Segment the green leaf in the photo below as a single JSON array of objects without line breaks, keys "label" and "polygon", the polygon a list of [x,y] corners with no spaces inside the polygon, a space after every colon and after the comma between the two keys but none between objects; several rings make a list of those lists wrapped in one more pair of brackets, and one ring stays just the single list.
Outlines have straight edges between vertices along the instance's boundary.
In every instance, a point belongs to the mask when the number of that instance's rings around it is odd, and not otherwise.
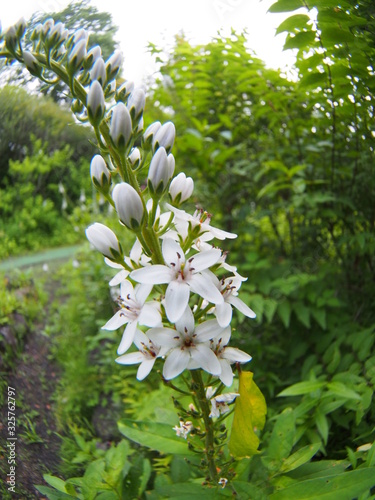
[{"label": "green leaf", "polygon": [[293,309],[295,312],[300,322],[308,328],[310,328],[310,309],[307,307],[301,302],[297,302],[293,307]]},{"label": "green leaf", "polygon": [[361,400],[361,396],[353,390],[346,387],[345,384],[344,384],[340,382],[334,381],[327,384],[327,388],[333,393],[338,396],[341,397],[348,399]]},{"label": "green leaf", "polygon": [[290,472],[288,475],[293,478],[303,480],[311,479],[319,477],[334,476],[344,472],[350,464],[346,461],[320,460],[321,461],[316,461],[305,464],[298,468]]},{"label": "green leaf", "polygon": [[265,399],[263,395],[253,380],[253,373],[249,372],[240,372],[239,377],[239,391],[240,397],[236,398],[234,415],[229,444],[230,453],[237,458],[248,457],[254,455],[257,451],[260,441],[253,429],[261,430],[264,426],[267,409]]},{"label": "green leaf", "polygon": [[41,494],[46,496],[49,500],[65,500],[70,499],[77,498],[77,496],[72,496],[68,494],[63,493],[54,489],[41,485],[36,485],[35,487]]},{"label": "green leaf", "polygon": [[[300,88],[310,87],[315,88],[319,86],[323,87],[324,89],[328,84],[328,78],[326,73],[324,72],[319,72],[315,70],[302,76],[302,78],[299,83]],[[321,195],[324,196],[324,194]],[[331,196],[330,199],[332,198]]]},{"label": "green leaf", "polygon": [[43,478],[43,479],[50,485],[54,488],[63,493],[68,493],[67,489],[66,488],[65,481],[57,477],[51,475],[45,474],[44,473]]},{"label": "green leaf", "polygon": [[312,308],[311,311],[312,315],[317,322],[321,327],[324,331],[326,328],[326,310],[321,308],[321,309],[316,308]]},{"label": "green leaf", "polygon": [[288,472],[298,468],[310,460],[319,450],[321,446],[320,443],[313,443],[313,444],[305,446],[284,460],[281,469],[284,472]]},{"label": "green leaf", "polygon": [[286,12],[295,10],[304,7],[303,1],[301,0],[278,0],[276,3],[272,4],[268,11],[268,12],[275,13]]},{"label": "green leaf", "polygon": [[218,498],[224,498],[228,496],[223,494],[218,488],[204,488],[201,484],[189,483],[178,483],[170,485],[166,485],[155,487],[158,494],[163,496],[163,498],[171,498],[181,500],[191,500],[195,498],[207,500],[214,500]]},{"label": "green leaf", "polygon": [[315,32],[311,30],[307,31],[304,31],[297,33],[293,36],[289,34],[284,44],[283,50],[293,49],[298,48],[296,49],[307,48],[315,39]]},{"label": "green leaf", "polygon": [[294,442],[296,429],[295,428],[295,417],[291,408],[287,408],[278,416],[271,435],[267,452],[267,463],[271,458],[271,461],[280,462],[288,457],[293,446]]},{"label": "green leaf", "polygon": [[278,308],[277,311],[285,327],[288,328],[290,324],[291,312],[291,306],[289,301],[285,300],[278,304]]},{"label": "green leaf", "polygon": [[371,488],[375,485],[375,468],[368,468],[366,469],[357,469],[353,471],[342,473],[335,476],[326,476],[299,482],[274,493],[268,497],[272,500],[289,500],[293,499],[304,500],[351,500]]},{"label": "green leaf", "polygon": [[295,29],[301,29],[305,27],[307,23],[310,19],[308,15],[302,14],[297,14],[288,18],[281,23],[278,27],[276,31],[276,35],[285,31],[292,31]]},{"label": "green leaf", "polygon": [[321,436],[325,445],[327,444],[328,440],[329,427],[327,418],[325,414],[318,410],[315,415],[315,420],[319,433]]},{"label": "green leaf", "polygon": [[162,423],[150,422],[141,422],[128,419],[124,419],[118,422],[118,427],[120,432],[129,439],[136,442],[141,445],[163,453],[190,455],[193,453],[188,450],[187,442],[183,439],[176,436],[176,434],[171,425]]},{"label": "green leaf", "polygon": [[322,388],[326,385],[326,382],[310,381],[300,382],[293,385],[284,390],[278,394],[278,397],[295,396],[303,395],[308,394]]}]

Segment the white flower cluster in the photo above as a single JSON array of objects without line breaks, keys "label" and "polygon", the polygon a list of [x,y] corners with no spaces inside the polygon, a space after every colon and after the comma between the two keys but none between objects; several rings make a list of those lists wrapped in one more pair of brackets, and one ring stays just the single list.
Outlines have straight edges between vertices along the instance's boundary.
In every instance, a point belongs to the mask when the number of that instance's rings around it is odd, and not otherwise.
[{"label": "white flower cluster", "polygon": [[[110,281],[110,285],[120,285],[119,311],[102,327],[107,330],[116,330],[126,324],[118,350],[119,357],[116,361],[123,365],[141,363],[136,377],[141,380],[149,374],[156,360],[160,358],[164,360],[163,377],[168,380],[178,376],[186,369],[200,368],[217,377],[228,387],[233,381],[232,363],[244,363],[251,360],[251,356],[238,349],[228,346],[231,335],[232,306],[250,318],[254,318],[255,314],[238,296],[238,291],[244,278],[237,273],[235,268],[228,265],[221,250],[207,243],[214,238],[232,238],[236,236],[210,225],[210,215],[198,210],[193,216],[166,203],[167,211],[161,215],[159,211],[154,226],[159,227],[162,252],[164,264],[153,264],[151,258],[144,252],[138,238],[128,257],[122,257],[122,263],[118,258],[121,253],[121,247],[115,234],[107,227],[97,223],[89,227],[86,232],[89,240],[106,258],[106,264],[122,270]],[[129,227],[133,210],[139,211],[138,220],[139,224],[143,217],[141,203],[137,206],[129,194],[131,186],[122,182],[113,189],[113,197],[120,220]],[[193,182],[180,173],[170,184],[171,198],[184,195],[184,199]],[[216,276],[223,271],[231,274],[223,279]],[[139,351],[126,353],[133,343]],[[149,168],[154,164],[154,155]],[[120,191],[123,185],[124,195]]]}]

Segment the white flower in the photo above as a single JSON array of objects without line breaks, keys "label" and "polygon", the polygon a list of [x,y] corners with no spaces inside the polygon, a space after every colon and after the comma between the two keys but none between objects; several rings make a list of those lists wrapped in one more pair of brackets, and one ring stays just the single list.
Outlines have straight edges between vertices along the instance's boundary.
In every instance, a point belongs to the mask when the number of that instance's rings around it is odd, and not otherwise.
[{"label": "white flower", "polygon": [[224,414],[230,411],[228,404],[234,401],[241,394],[235,393],[229,393],[221,394],[213,398],[214,391],[212,387],[208,387],[206,393],[207,399],[210,399],[211,405],[211,411],[208,417],[214,418],[218,418],[222,414]]},{"label": "white flower", "polygon": [[146,130],[143,135],[144,148],[150,146],[152,142],[154,137],[161,126],[161,122],[157,121],[148,126]]},{"label": "white flower", "polygon": [[117,351],[119,355],[126,352],[133,342],[138,323],[145,326],[154,327],[161,324],[161,317],[160,313],[156,307],[156,303],[144,303],[151,291],[152,286],[146,285],[139,285],[134,289],[130,282],[124,280],[121,284],[121,292],[118,301],[120,308],[115,314],[102,328],[106,330],[116,330],[123,325],[127,324],[121,341]]},{"label": "white flower", "polygon": [[173,203],[177,204],[182,203],[188,199],[192,195],[194,187],[194,183],[192,178],[190,177],[187,178],[185,174],[182,172],[175,177],[172,181],[170,185],[169,192],[171,196]]},{"label": "white flower", "polygon": [[[126,279],[132,269],[137,269],[140,265],[145,266],[149,264],[150,258],[143,253],[142,246],[137,238],[130,252],[129,257],[125,256],[124,261],[124,265],[113,262],[105,257],[105,261],[108,266],[117,269],[121,270],[113,277],[109,283],[110,286],[116,286]],[[124,268],[126,265],[130,270]]]},{"label": "white flower", "polygon": [[120,51],[119,50],[115,50],[114,52],[107,61],[106,63],[106,67],[107,79],[108,81],[112,80],[116,76],[118,72],[121,67],[123,61],[123,57]]},{"label": "white flower", "polygon": [[96,154],[92,159],[90,166],[90,173],[92,180],[93,184],[98,188],[108,190],[111,182],[111,175],[109,170],[106,165],[105,161],[102,156]]},{"label": "white flower", "polygon": [[139,350],[138,352],[134,352],[122,355],[116,359],[117,363],[125,365],[137,364],[140,363],[137,373],[137,380],[143,380],[151,371],[157,358],[163,356],[163,350],[152,342],[143,332],[137,329],[134,336],[134,343]]},{"label": "white flower", "polygon": [[231,364],[236,363],[245,363],[251,361],[252,357],[243,351],[236,348],[226,347],[230,339],[231,333],[230,327],[228,326],[212,339],[211,343],[211,347],[217,356],[221,367],[220,380],[229,388],[233,382],[233,374]]},{"label": "white flower", "polygon": [[221,371],[221,366],[216,356],[207,344],[207,342],[220,332],[221,329],[216,320],[209,320],[200,324],[195,327],[194,321],[194,317],[190,308],[187,306],[182,316],[176,323],[176,330],[164,327],[152,328],[147,332],[152,341],[161,346],[170,349],[163,367],[163,377],[168,380],[175,378],[186,369],[193,369],[200,368],[216,376],[220,375]]},{"label": "white flower", "polygon": [[193,215],[189,214],[183,210],[174,207],[166,203],[167,208],[175,214],[174,222],[177,230],[181,235],[187,235],[189,229],[194,231],[196,234],[196,238],[200,238],[203,241],[209,241],[214,238],[221,240],[227,239],[233,239],[237,237],[237,235],[214,227],[210,225],[211,218],[212,216],[207,212],[203,210],[196,210]]},{"label": "white flower", "polygon": [[112,260],[118,260],[122,254],[122,250],[119,242],[114,232],[106,226],[100,223],[95,223],[86,228],[86,234],[87,238],[92,245],[105,256]]},{"label": "white flower", "polygon": [[177,426],[173,427],[178,437],[182,437],[186,440],[188,435],[194,427],[191,421],[187,421],[185,422],[181,420],[180,421],[180,427]]},{"label": "white flower", "polygon": [[170,238],[164,238],[162,246],[162,252],[166,265],[154,265],[138,269],[132,272],[130,277],[136,281],[141,283],[152,284],[168,284],[165,297],[165,308],[168,319],[173,323],[180,319],[188,304],[191,290],[210,302],[217,304],[221,303],[223,299],[222,295],[212,282],[201,274],[202,271],[212,266],[217,262],[221,255],[220,249],[213,249],[196,254],[186,260],[180,245]]},{"label": "white flower", "polygon": [[211,272],[212,279],[215,279],[215,283],[223,296],[224,302],[216,305],[215,312],[216,317],[220,326],[225,327],[230,324],[232,317],[232,306],[233,306],[246,316],[250,318],[255,318],[256,316],[255,312],[246,305],[242,300],[238,298],[238,290],[242,283],[241,277],[233,276],[219,281]]},{"label": "white flower", "polygon": [[228,479],[224,478],[220,478],[218,482],[218,484],[219,484],[223,487],[221,488],[225,488],[226,484],[228,483]]},{"label": "white flower", "polygon": [[146,98],[145,93],[142,88],[135,88],[131,93],[128,100],[127,104],[127,108],[133,120],[136,122],[140,119],[143,113]]},{"label": "white flower", "polygon": [[142,224],[144,213],[144,209],[141,198],[135,189],[129,184],[123,182],[116,185],[113,190],[112,195],[120,221],[126,226],[131,229],[138,229]]},{"label": "white flower", "polygon": [[106,66],[104,61],[102,57],[99,57],[95,62],[90,72],[90,79],[91,81],[95,81],[97,80],[101,86],[102,87],[104,87],[106,80]]}]

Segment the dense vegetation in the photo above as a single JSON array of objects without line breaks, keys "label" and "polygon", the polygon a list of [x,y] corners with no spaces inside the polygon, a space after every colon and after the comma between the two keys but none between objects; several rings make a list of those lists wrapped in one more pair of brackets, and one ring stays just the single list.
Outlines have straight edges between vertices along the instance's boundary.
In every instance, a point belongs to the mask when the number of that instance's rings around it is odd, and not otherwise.
[{"label": "dense vegetation", "polygon": [[[285,49],[296,49],[295,79],[268,67],[247,48],[245,33],[220,34],[205,46],[192,46],[186,38],[178,36],[171,55],[152,45],[151,49],[163,63],[147,102],[145,120],[173,120],[177,130],[175,152],[177,167],[195,177],[195,203],[213,213],[213,224],[240,235],[229,248],[241,274],[250,277],[242,286],[244,299],[257,313],[256,323],[239,318],[235,335],[237,346],[252,354],[251,370],[268,403],[268,420],[261,439],[260,454],[234,465],[236,498],[277,499],[325,498],[330,499],[375,499],[374,391],[375,387],[375,223],[374,126],[375,14],[371,0],[316,0],[308,4],[301,0],[277,0],[270,12],[291,11],[306,7],[283,22],[277,32],[287,34]],[[65,436],[62,447],[63,469],[64,482],[50,476],[45,479],[62,494],[42,486],[40,491],[51,498],[76,497],[79,490],[82,498],[119,498],[119,487],[124,498],[231,498],[232,490],[217,492],[201,488],[201,478],[179,456],[148,451],[146,438],[133,439],[143,446],[135,451],[113,426],[105,437],[97,427],[98,409],[113,423],[122,417],[175,424],[170,395],[155,373],[139,391],[134,370],[114,365],[117,335],[99,330],[110,314],[110,298],[102,283],[106,272],[100,260],[84,254],[77,269],[66,268],[59,277],[67,297],[63,306],[59,303],[47,329],[54,340],[55,356],[64,368],[56,394],[56,417]],[[0,210],[9,217],[0,252],[2,256],[17,249],[35,248],[55,231],[43,223],[45,203],[50,203],[54,228],[62,224],[58,184],[63,177],[74,207],[82,191],[90,193],[87,161],[92,153],[74,149],[85,142],[71,137],[57,143],[57,125],[44,128],[50,136],[24,134],[28,153],[10,160],[4,168]],[[26,225],[20,237],[12,230],[39,208],[40,215],[34,217],[40,236]],[[19,194],[22,193],[23,215],[19,213]],[[10,95],[17,91],[5,87],[1,93]],[[113,444],[108,449],[100,445],[108,440]],[[38,98],[22,96],[26,103]]]}]

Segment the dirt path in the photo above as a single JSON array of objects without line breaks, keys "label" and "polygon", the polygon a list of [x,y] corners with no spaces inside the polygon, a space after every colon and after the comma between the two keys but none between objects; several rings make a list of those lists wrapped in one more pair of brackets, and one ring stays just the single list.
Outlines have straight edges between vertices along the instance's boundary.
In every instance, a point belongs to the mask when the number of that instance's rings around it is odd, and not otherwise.
[{"label": "dirt path", "polygon": [[[16,359],[10,372],[1,373],[3,395],[5,399],[1,409],[0,439],[2,446],[0,453],[0,497],[5,500],[10,499],[30,499],[45,498],[35,489],[34,485],[44,484],[43,477],[44,473],[56,474],[59,460],[60,439],[56,432],[56,428],[53,412],[53,396],[55,392],[59,374],[59,369],[50,354],[51,346],[51,340],[42,333],[44,325],[36,322],[31,326],[33,331],[26,333],[22,355]],[[9,492],[8,487],[4,480],[10,471],[8,441],[8,411],[7,390],[8,386],[15,389],[16,407],[14,411],[16,415],[15,472],[16,493]],[[20,314],[20,321],[24,318]]]}]

